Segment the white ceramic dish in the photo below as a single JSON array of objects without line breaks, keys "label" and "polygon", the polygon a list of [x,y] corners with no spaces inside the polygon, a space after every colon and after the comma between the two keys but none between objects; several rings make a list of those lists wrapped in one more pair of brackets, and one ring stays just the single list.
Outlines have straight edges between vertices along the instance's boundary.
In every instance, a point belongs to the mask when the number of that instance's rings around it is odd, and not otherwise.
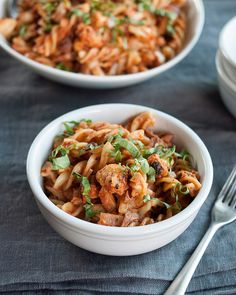
[{"label": "white ceramic dish", "polygon": [[[70,112],[58,118],[45,127],[35,139],[28,154],[27,163],[27,174],[28,180],[40,210],[50,225],[62,236],[69,241],[78,246],[93,252],[109,255],[123,256],[141,254],[162,247],[178,237],[191,223],[194,219],[208,195],[212,184],[213,174],[213,169],[210,156],[205,146],[199,137],[188,127],[185,124],[171,116],[156,110],[141,106],[129,104],[105,104],[87,107]],[[90,118],[95,121],[98,120],[104,120],[115,123],[120,123],[125,121],[129,118],[143,111],[151,111],[157,119],[158,130],[167,130],[176,135],[176,144],[185,148],[190,151],[196,161],[196,164],[201,176],[202,187],[198,195],[188,207],[178,214],[168,219],[155,224],[130,228],[108,227],[84,221],[74,217],[64,212],[52,203],[43,192],[40,171],[43,164],[49,153],[54,137],[63,130],[61,122],[75,120],[81,118]]]},{"label": "white ceramic dish", "polygon": [[230,78],[232,80],[236,83],[236,40],[235,36],[236,28],[236,17],[234,17],[228,22],[226,24],[223,28],[220,34],[219,41],[219,48],[223,57],[220,58],[224,59],[224,62],[225,66],[225,70],[227,74]]},{"label": "white ceramic dish", "polygon": [[[7,41],[0,35],[0,47],[12,56],[39,74],[49,79],[65,84],[82,87],[95,88],[116,88],[136,84],[149,79],[162,73],[171,68],[185,58],[195,45],[199,38],[202,31],[205,17],[203,4],[202,0],[188,0],[187,7],[186,7],[188,19],[187,18],[188,24],[187,26],[188,30],[185,44],[181,52],[174,58],[168,62],[156,68],[141,73],[125,75],[105,77],[101,77],[83,74],[71,73],[49,67],[28,59],[11,48]],[[0,0],[0,18],[5,15],[4,3],[9,0]]]},{"label": "white ceramic dish", "polygon": [[236,118],[236,83],[233,82],[228,76],[226,70],[227,64],[224,64],[225,59],[223,55],[222,55],[220,51],[218,51],[216,55],[216,65],[218,80],[219,87],[221,95],[222,98],[224,103],[233,116]]}]

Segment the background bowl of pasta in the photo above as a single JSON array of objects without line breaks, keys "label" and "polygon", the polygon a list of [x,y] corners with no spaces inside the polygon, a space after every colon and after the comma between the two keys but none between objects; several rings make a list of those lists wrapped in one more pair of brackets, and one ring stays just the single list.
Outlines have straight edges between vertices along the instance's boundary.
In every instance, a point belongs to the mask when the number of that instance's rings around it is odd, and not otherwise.
[{"label": "background bowl of pasta", "polygon": [[0,45],[3,50],[34,71],[47,78],[65,84],[76,86],[94,88],[113,88],[131,85],[147,80],[164,72],[174,66],[187,56],[199,39],[204,23],[204,8],[202,0],[167,0],[163,1],[145,0],[131,0],[124,2],[110,0],[105,2],[97,0],[71,1],[46,1],[42,2],[25,0],[21,1],[22,5],[20,12],[16,20],[7,16],[5,6],[8,0],[0,2]]},{"label": "background bowl of pasta", "polygon": [[51,226],[63,237],[75,245],[90,251],[107,255],[123,256],[140,254],[157,249],[169,243],[178,237],[193,221],[208,195],[212,184],[213,174],[213,168],[211,159],[206,147],[199,137],[185,124],[171,116],[157,110],[142,106],[127,104],[106,104],[87,107],[70,112],[58,118],[46,126],[38,135],[32,144],[28,154],[27,163],[27,175],[29,183],[40,211]]}]

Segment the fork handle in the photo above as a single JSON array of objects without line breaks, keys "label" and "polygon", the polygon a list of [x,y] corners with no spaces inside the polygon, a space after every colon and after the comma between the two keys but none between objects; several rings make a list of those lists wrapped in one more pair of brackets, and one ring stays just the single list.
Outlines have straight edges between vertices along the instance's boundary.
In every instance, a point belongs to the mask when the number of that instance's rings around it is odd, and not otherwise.
[{"label": "fork handle", "polygon": [[212,221],[207,231],[203,237],[201,241],[188,261],[182,269],[178,274],[172,283],[164,294],[165,295],[184,295],[190,281],[207,247],[215,233],[218,229],[220,226]]}]

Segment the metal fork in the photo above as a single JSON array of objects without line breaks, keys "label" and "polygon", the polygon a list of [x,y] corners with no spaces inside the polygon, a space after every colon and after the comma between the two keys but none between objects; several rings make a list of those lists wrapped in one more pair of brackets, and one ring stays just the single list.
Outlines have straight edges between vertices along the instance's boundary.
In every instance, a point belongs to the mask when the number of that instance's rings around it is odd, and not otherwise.
[{"label": "metal fork", "polygon": [[193,275],[207,247],[217,230],[221,227],[235,220],[236,218],[236,165],[234,168],[222,189],[212,209],[211,219],[211,223],[207,231],[196,249],[188,261],[179,273],[175,279],[164,294],[165,295],[182,295],[184,294]]}]

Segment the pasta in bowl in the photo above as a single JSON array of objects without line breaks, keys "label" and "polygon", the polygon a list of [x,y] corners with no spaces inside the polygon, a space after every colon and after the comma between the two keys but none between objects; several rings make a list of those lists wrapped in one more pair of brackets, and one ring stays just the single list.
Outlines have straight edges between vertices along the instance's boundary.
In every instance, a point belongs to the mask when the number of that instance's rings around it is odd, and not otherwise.
[{"label": "pasta in bowl", "polygon": [[[156,110],[140,106],[125,104],[107,104],[88,107],[71,112],[55,120],[43,129],[33,142],[27,158],[27,176],[37,203],[43,215],[54,229],[65,238],[71,242],[85,249],[102,254],[113,255],[131,255],[143,253],[156,249],[172,241],[184,231],[194,219],[208,195],[212,183],[213,171],[210,156],[204,144],[192,130],[176,119]],[[88,118],[92,120],[86,120],[81,118]],[[191,156],[186,151],[190,152]]]},{"label": "pasta in bowl", "polygon": [[65,212],[88,221],[108,226],[120,226],[125,227],[151,224],[168,218],[176,214],[186,207],[197,194],[201,187],[199,173],[191,166],[190,155],[186,150],[178,151],[172,141],[174,135],[166,133],[159,135],[152,129],[156,121],[151,112],[143,112],[130,120],[126,125],[112,124],[108,122],[94,122],[89,119],[83,119],[79,121],[64,122],[65,131],[55,138],[52,151],[48,159],[42,168],[41,173],[44,179],[44,186],[51,201]]},{"label": "pasta in bowl", "polygon": [[17,18],[5,18],[0,21],[0,31],[9,40],[11,45],[15,50],[29,58],[52,67],[62,70],[100,76],[109,75],[117,75],[141,72],[160,65],[174,57],[182,47],[185,39],[186,23],[186,17],[184,8],[186,0],[177,1],[173,0],[158,1],[144,0],[128,0],[124,1],[110,0],[92,0],[74,1],[68,0],[64,1],[52,0],[54,1],[22,0],[19,4],[19,14]]},{"label": "pasta in bowl", "polygon": [[168,69],[185,57],[196,43],[202,30],[204,19],[204,9],[200,0],[166,0],[162,1],[150,0],[128,0],[124,1],[108,0],[59,1],[55,0],[37,1],[21,0],[19,6],[19,13],[16,19],[9,18],[4,11],[4,6],[0,2],[0,32],[3,36],[0,40],[0,44],[3,49],[38,72],[54,80],[73,85],[86,86],[97,88],[109,88],[130,85],[147,79]]}]

